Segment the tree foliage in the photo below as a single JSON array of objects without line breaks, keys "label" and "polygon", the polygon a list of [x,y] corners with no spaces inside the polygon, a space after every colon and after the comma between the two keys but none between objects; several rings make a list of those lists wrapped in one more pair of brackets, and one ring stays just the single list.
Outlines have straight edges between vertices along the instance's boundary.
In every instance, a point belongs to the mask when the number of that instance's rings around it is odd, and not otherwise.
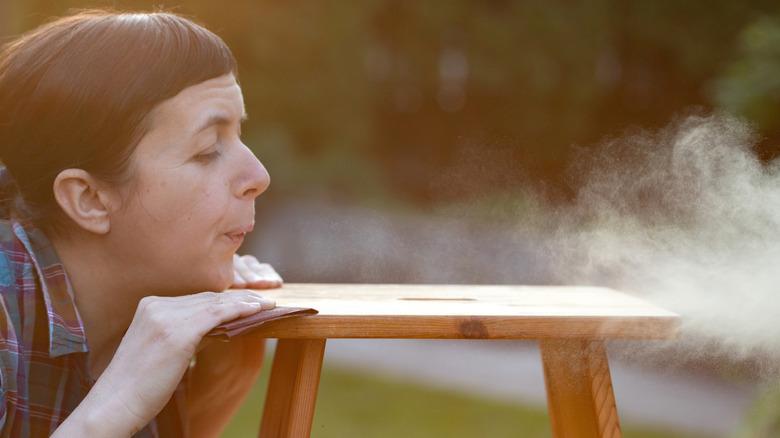
[{"label": "tree foliage", "polygon": [[769,146],[780,138],[776,105],[780,80],[778,13],[777,2],[720,0],[684,2],[598,0],[585,2],[490,0],[407,1],[389,0],[340,1],[192,0],[170,3],[156,1],[6,0],[4,8],[14,16],[3,20],[7,35],[33,27],[49,17],[67,13],[68,9],[111,5],[123,9],[149,9],[160,5],[193,16],[226,39],[236,54],[250,118],[247,139],[272,172],[275,193],[316,192],[357,199],[398,197],[425,205],[510,190],[534,180],[564,187],[563,177],[573,145],[590,146],[633,125],[655,128],[692,107],[723,107],[755,120],[763,129]]}]

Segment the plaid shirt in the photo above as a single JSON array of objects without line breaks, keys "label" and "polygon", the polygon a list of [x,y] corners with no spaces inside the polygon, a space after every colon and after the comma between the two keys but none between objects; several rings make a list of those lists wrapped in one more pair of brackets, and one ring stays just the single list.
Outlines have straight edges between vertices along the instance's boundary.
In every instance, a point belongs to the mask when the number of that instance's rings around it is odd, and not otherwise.
[{"label": "plaid shirt", "polygon": [[[48,437],[82,401],[94,383],[88,372],[88,348],[83,323],[77,310],[69,280],[51,244],[40,230],[6,220],[0,220],[0,327],[0,437]],[[186,435],[183,409],[186,386],[185,378],[163,411],[134,437],[177,437]]]}]

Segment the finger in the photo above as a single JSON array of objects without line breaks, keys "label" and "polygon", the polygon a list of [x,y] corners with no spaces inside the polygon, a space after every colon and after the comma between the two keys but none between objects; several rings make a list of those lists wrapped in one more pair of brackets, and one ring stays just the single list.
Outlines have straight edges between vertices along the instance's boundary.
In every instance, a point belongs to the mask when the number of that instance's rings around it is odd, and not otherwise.
[{"label": "finger", "polygon": [[[232,289],[219,292],[203,292],[195,294],[176,297],[170,297],[169,301],[175,301],[175,309],[190,309],[204,305],[220,305],[229,303],[236,300],[240,301],[257,302],[261,303],[263,310],[271,308],[275,305],[274,301],[261,295],[255,291],[247,289]],[[186,310],[190,312],[193,310]]]},{"label": "finger", "polygon": [[268,310],[275,307],[275,301],[262,295],[256,291],[248,289],[244,289],[240,290],[232,290],[221,293],[221,295],[228,295],[232,299],[240,301],[255,302],[260,303],[262,310]]},{"label": "finger", "polygon": [[275,307],[275,302],[249,290],[221,292],[210,300],[202,301],[195,303],[188,311],[192,318],[187,318],[198,326],[197,329],[199,336],[203,336],[210,330],[220,324],[245,316],[248,316]]},{"label": "finger", "polygon": [[[180,318],[188,324],[200,325],[198,320],[203,318],[202,312],[205,312],[222,321],[226,318],[233,319],[259,311],[273,309],[276,305],[274,301],[261,295],[255,291],[243,289],[244,290],[232,290],[221,292],[207,292],[179,297],[177,301],[169,303],[169,310],[171,317],[175,319]],[[213,321],[213,326],[218,325],[221,321]],[[205,323],[212,323],[210,319],[206,318]],[[247,313],[236,313],[245,309]]]},{"label": "finger", "polygon": [[249,284],[253,281],[257,279],[257,275],[253,273],[252,269],[247,265],[243,257],[236,256],[235,254],[234,259],[234,272],[238,274],[242,279],[244,283]]},{"label": "finger", "polygon": [[276,304],[275,300],[274,300],[263,295],[254,290],[248,289],[239,291],[250,300],[255,300],[259,301],[262,305],[262,310],[267,310],[275,308]]},{"label": "finger", "polygon": [[243,288],[247,287],[247,283],[237,270],[234,267],[234,278],[231,287],[236,288]]},{"label": "finger", "polygon": [[233,268],[234,277],[232,287],[239,288],[243,288],[247,286],[246,280],[241,274],[238,270],[237,267],[241,265],[246,265],[237,254],[233,254],[233,264],[234,270]]},{"label": "finger", "polygon": [[277,280],[259,280],[257,281],[248,283],[247,286],[253,288],[253,289],[264,290],[274,289],[282,287],[283,283],[282,283]]},{"label": "finger", "polygon": [[260,275],[265,276],[273,277],[277,280],[282,281],[281,277],[271,265],[267,263],[260,263],[254,256],[250,255],[245,255],[241,257],[241,258],[244,263],[254,272]]},{"label": "finger", "polygon": [[248,282],[248,287],[259,288],[271,288],[280,287],[283,283],[281,276],[268,264],[259,263],[256,258],[249,256],[245,256],[241,259],[249,268],[253,274],[251,278]]},{"label": "finger", "polygon": [[167,333],[170,328],[178,341],[195,348],[206,334],[219,324],[275,307],[275,302],[266,298],[254,291],[248,290],[234,290],[219,293],[207,292],[178,297],[145,297],[139,305],[139,309],[131,326],[139,327],[136,318],[141,318],[140,326],[164,327],[163,333]]}]

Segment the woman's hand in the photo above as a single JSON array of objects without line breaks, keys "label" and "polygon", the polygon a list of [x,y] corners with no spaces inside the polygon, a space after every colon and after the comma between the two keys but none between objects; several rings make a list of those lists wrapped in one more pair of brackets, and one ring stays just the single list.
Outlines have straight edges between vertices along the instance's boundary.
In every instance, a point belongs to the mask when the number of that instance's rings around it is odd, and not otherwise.
[{"label": "woman's hand", "polygon": [[240,256],[236,254],[234,257],[234,281],[232,287],[237,288],[268,289],[281,287],[283,283],[282,279],[276,271],[268,263],[260,263],[254,256],[248,255]]},{"label": "woman's hand", "polygon": [[[239,407],[259,375],[263,363],[265,348],[265,339],[250,332],[233,338],[228,342],[215,341],[207,343],[203,349],[197,353],[194,367],[189,376],[187,413],[189,417],[190,429],[194,438],[220,436],[221,432]],[[263,289],[277,288],[282,286],[282,279],[269,264],[259,263],[255,257],[247,255],[241,257],[237,255],[234,258],[234,283],[232,287]]]},{"label": "woman's hand", "polygon": [[272,308],[276,305],[253,291],[235,290],[220,293],[208,292],[176,297],[145,297],[140,301],[133,319],[112,360],[83,401],[58,429],[54,436],[129,436],[144,427],[162,410],[181,380],[204,335],[218,324]]}]

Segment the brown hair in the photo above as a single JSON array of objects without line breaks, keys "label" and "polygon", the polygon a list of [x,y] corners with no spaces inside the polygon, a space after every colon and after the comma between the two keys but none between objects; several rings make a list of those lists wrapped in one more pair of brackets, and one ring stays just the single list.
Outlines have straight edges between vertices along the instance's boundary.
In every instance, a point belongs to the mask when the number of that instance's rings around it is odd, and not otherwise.
[{"label": "brown hair", "polygon": [[52,187],[57,173],[67,168],[80,168],[107,182],[117,183],[127,178],[128,159],[147,129],[146,117],[156,105],[192,85],[236,71],[236,62],[230,50],[219,37],[189,19],[167,12],[141,13],[124,13],[101,10],[89,10],[49,22],[6,44],[0,52],[0,160],[6,167],[6,175],[0,175],[1,197],[6,200],[0,211],[6,217],[13,216],[48,229],[57,228],[62,213],[54,197]]}]

